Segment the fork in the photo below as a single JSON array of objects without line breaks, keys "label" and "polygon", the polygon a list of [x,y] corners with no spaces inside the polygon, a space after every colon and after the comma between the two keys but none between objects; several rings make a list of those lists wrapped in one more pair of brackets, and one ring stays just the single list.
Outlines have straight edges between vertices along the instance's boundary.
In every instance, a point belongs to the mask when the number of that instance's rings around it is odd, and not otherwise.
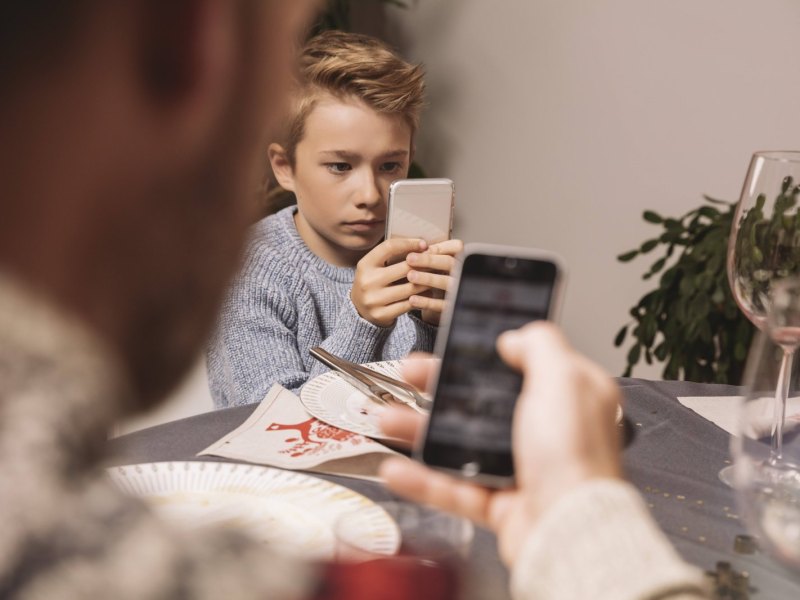
[{"label": "fork", "polygon": [[422,395],[418,390],[409,384],[369,368],[336,356],[318,346],[311,348],[309,352],[311,356],[337,372],[355,387],[379,403],[386,404],[393,401],[407,406],[425,415],[431,404],[431,400]]}]

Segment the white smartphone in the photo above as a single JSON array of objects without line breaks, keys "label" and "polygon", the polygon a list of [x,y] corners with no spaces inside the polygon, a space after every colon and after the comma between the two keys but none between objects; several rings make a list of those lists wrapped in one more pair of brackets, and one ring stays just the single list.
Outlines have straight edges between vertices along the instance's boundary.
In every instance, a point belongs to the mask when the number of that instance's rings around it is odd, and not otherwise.
[{"label": "white smartphone", "polygon": [[429,245],[450,239],[452,231],[454,204],[454,183],[449,179],[410,179],[396,180],[390,185],[387,212],[385,239],[401,238],[423,238]]},{"label": "white smartphone", "polygon": [[555,255],[538,250],[468,243],[455,268],[456,285],[448,292],[447,303],[436,344],[436,353],[441,359],[433,388],[433,405],[422,445],[416,451],[416,457],[428,465],[490,487],[505,487],[513,484],[514,476],[511,437],[513,413],[523,378],[502,360],[496,350],[496,340],[501,333],[540,319],[552,319],[559,302],[563,277],[559,259]]}]

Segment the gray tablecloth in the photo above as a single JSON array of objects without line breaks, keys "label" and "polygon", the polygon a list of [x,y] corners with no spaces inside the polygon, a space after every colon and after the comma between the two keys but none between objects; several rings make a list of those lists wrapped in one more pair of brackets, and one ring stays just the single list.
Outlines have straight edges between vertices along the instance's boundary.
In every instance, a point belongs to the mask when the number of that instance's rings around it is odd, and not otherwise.
[{"label": "gray tablecloth", "polygon": [[[717,472],[729,462],[729,435],[676,401],[677,396],[736,395],[734,387],[680,382],[655,382],[633,379],[621,379],[625,400],[626,429],[629,437],[624,453],[624,464],[627,476],[640,490],[657,521],[686,560],[712,572],[720,561],[730,562],[734,571],[748,572],[751,584],[751,597],[759,600],[800,598],[800,576],[785,569],[761,553],[741,554],[734,551],[734,539],[745,531],[736,507],[733,491],[720,482]],[[115,464],[179,460],[198,460],[195,454],[242,423],[255,407],[249,406],[212,412],[150,428],[109,441]],[[508,574],[498,559],[493,534],[479,529],[470,560],[469,598],[508,599]],[[391,495],[378,484],[340,477],[325,477],[376,500],[391,499]]]}]

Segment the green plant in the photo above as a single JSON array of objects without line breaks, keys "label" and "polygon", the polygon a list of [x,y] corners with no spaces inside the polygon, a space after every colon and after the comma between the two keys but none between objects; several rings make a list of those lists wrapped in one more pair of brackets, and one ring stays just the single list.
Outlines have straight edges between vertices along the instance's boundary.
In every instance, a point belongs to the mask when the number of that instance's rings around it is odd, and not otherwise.
[{"label": "green plant", "polygon": [[[659,235],[642,243],[640,247],[617,256],[618,261],[628,262],[659,247],[666,247],[664,255],[654,261],[642,277],[647,281],[660,273],[657,287],[643,296],[629,312],[633,320],[620,329],[614,340],[615,347],[621,346],[630,332],[634,342],[628,352],[624,376],[630,376],[634,367],[643,358],[648,365],[657,360],[666,363],[662,374],[665,379],[684,379],[701,382],[740,383],[746,354],[755,329],[737,306],[730,291],[726,270],[727,247],[736,204],[704,197],[707,203],[677,218],[666,218],[652,211],[644,211],[643,219],[664,229]],[[672,264],[668,264],[678,250],[677,257]]]}]

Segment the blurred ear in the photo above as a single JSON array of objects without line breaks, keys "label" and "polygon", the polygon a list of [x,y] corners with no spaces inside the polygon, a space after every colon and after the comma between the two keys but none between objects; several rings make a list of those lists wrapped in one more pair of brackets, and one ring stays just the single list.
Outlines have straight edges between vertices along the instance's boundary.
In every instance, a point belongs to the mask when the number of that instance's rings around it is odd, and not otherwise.
[{"label": "blurred ear", "polygon": [[237,3],[224,0],[145,0],[141,5],[139,30],[140,48],[139,64],[144,98],[157,120],[157,125],[166,139],[179,143],[197,143],[215,122],[223,110],[237,73],[236,62],[239,58],[237,42]]},{"label": "blurred ear", "polygon": [[271,143],[268,148],[268,156],[274,176],[282,188],[295,193],[294,174],[293,169],[287,153],[281,145],[276,143]]}]

